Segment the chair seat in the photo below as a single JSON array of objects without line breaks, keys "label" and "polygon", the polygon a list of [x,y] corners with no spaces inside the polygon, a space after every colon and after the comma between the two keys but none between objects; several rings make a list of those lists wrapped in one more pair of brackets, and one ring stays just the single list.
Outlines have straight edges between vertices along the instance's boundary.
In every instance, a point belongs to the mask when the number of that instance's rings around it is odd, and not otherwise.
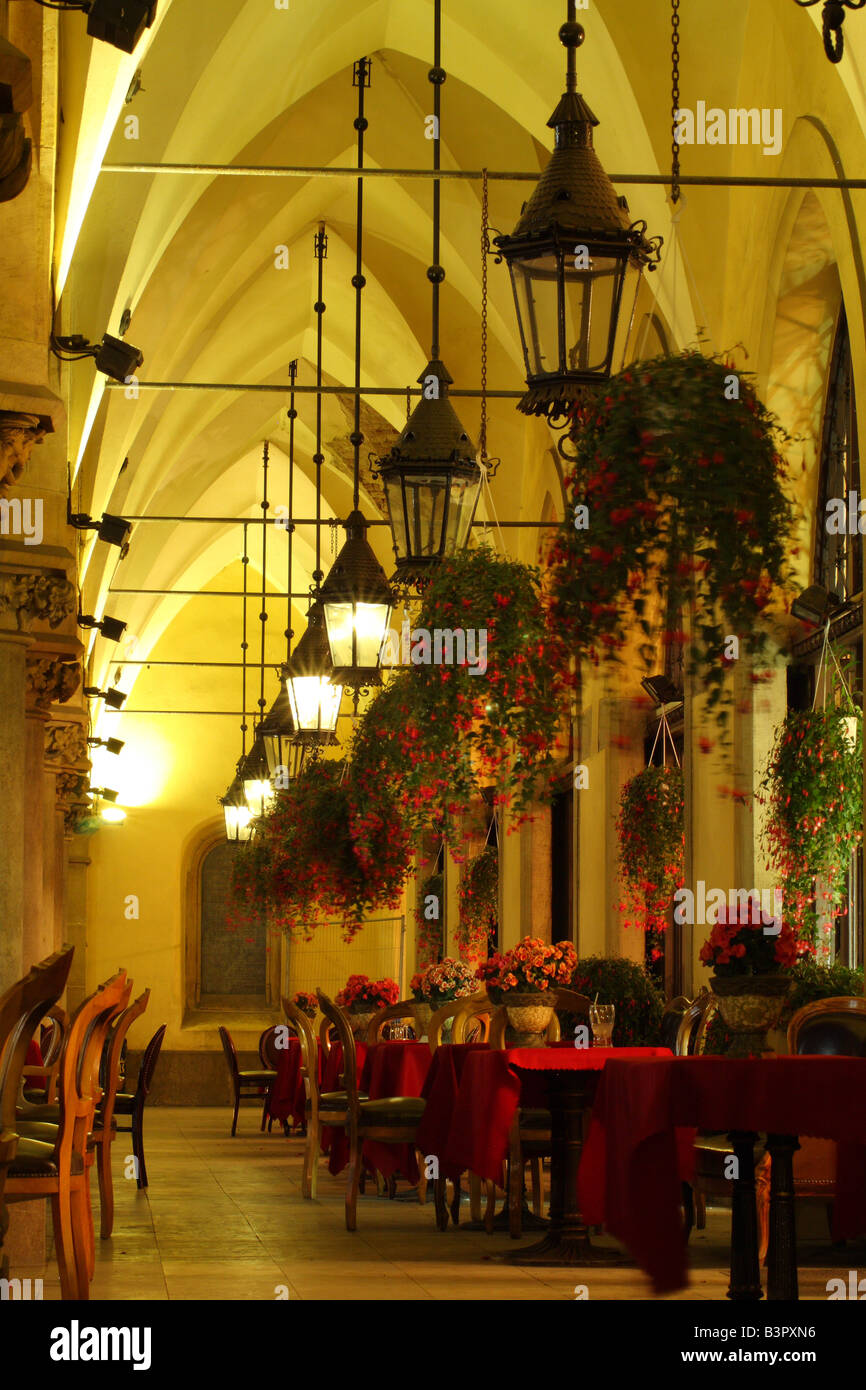
[{"label": "chair seat", "polygon": [[129,1093],[117,1092],[115,1098],[115,1103],[114,1107],[115,1111],[124,1114],[131,1114],[134,1108],[136,1097],[135,1093]]},{"label": "chair seat", "polygon": [[19,1106],[16,1110],[16,1115],[18,1119],[34,1122],[38,1121],[59,1124],[61,1116],[59,1103],[42,1103],[32,1105],[25,1108]]},{"label": "chair seat", "polygon": [[54,1146],[59,1133],[59,1125],[43,1122],[24,1120],[16,1118],[16,1130],[20,1138],[26,1138],[36,1140]]},{"label": "chair seat", "polygon": [[246,1071],[238,1071],[239,1079],[242,1084],[251,1084],[268,1085],[276,1078],[277,1072],[270,1070],[248,1070]]},{"label": "chair seat", "polygon": [[[59,1173],[54,1157],[54,1148],[52,1144],[25,1137],[19,1140],[18,1148],[9,1172],[10,1178],[45,1177],[56,1177]],[[81,1175],[84,1171],[82,1157],[74,1151],[71,1156],[71,1171],[73,1176]]]},{"label": "chair seat", "polygon": [[361,1124],[381,1126],[393,1125],[397,1127],[419,1122],[424,1114],[426,1103],[425,1099],[413,1097],[391,1097],[374,1100],[367,1100],[360,1103]]},{"label": "chair seat", "polygon": [[[334,1091],[336,1092],[321,1093],[319,1097],[319,1105],[320,1111],[323,1109],[345,1109],[347,1105],[347,1093],[344,1091]],[[359,1101],[364,1102],[369,1100],[368,1093],[359,1090],[358,1095]]]}]

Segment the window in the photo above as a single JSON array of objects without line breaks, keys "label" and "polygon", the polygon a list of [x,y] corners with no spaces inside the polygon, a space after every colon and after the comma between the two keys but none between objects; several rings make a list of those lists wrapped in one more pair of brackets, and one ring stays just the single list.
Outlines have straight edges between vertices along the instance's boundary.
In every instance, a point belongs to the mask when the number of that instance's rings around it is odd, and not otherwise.
[{"label": "window", "polygon": [[201,941],[200,1000],[205,1006],[211,997],[240,996],[252,1002],[266,1003],[267,993],[266,925],[263,917],[238,925],[232,921],[230,891],[232,868],[237,849],[235,844],[223,841],[213,846],[205,855],[201,867]]},{"label": "window", "polygon": [[847,517],[849,493],[859,493],[859,455],[856,407],[847,319],[843,308],[840,313],[831,360],[822,436],[815,543],[815,582],[844,600],[862,593],[862,537],[858,534],[830,534],[827,530],[827,504],[832,499],[842,499]]}]

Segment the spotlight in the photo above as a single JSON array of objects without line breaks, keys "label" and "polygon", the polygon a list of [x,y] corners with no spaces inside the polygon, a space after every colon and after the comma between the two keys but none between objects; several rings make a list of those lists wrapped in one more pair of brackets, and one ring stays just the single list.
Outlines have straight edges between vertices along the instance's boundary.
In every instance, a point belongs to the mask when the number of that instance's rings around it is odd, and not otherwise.
[{"label": "spotlight", "polygon": [[127,697],[126,694],[111,686],[107,691],[103,691],[96,687],[85,687],[83,692],[86,697],[97,698],[103,698],[106,704],[115,709],[120,709]]},{"label": "spotlight", "polygon": [[124,741],[114,738],[102,739],[91,737],[87,741],[90,746],[100,746],[105,748],[110,753],[116,755],[120,753],[124,746]]},{"label": "spotlight", "polygon": [[100,788],[88,788],[88,794],[95,797],[99,797],[108,802],[116,802],[118,794],[116,790]]},{"label": "spotlight", "polygon": [[92,0],[89,9],[87,31],[92,37],[109,43],[127,53],[133,52],[145,29],[153,24],[156,16],[157,0]]},{"label": "spotlight", "polygon": [[838,596],[816,584],[805,589],[791,605],[791,614],[801,620],[821,627],[845,606]]},{"label": "spotlight", "polygon": [[641,682],[643,688],[656,704],[661,706],[673,703],[682,703],[683,697],[682,693],[673,683],[664,673],[644,678]]},{"label": "spotlight", "polygon": [[128,538],[133,524],[124,518],[104,513],[100,521],[95,521],[86,513],[73,513],[71,509],[71,495],[67,498],[67,523],[80,530],[92,529],[96,530],[100,539],[121,548],[122,559],[128,549]]},{"label": "spotlight", "polygon": [[51,348],[61,360],[74,361],[93,356],[98,371],[123,384],[143,362],[143,353],[134,346],[108,334],[104,335],[100,344],[92,344],[80,334],[65,336],[52,336]]},{"label": "spotlight", "polygon": [[100,813],[101,819],[109,823],[122,823],[126,818],[126,812],[123,808],[113,805],[107,805],[101,808]]},{"label": "spotlight", "polygon": [[127,624],[111,617],[104,617],[101,621],[90,615],[79,614],[77,620],[80,627],[92,629],[98,629],[103,636],[108,640],[115,642],[120,640],[126,628]]}]

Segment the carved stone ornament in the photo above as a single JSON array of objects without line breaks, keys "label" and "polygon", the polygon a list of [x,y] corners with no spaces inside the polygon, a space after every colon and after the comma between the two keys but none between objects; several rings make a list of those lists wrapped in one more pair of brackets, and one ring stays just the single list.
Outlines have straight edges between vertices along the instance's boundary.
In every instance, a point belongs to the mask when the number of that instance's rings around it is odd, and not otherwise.
[{"label": "carved stone ornament", "polygon": [[26,661],[27,705],[44,710],[54,703],[64,703],[70,699],[81,683],[82,669],[79,662],[59,659],[55,657],[33,656],[28,655]]},{"label": "carved stone ornament", "polygon": [[76,595],[74,586],[62,570],[44,570],[30,573],[0,573],[0,615],[7,612],[14,613],[18,631],[28,631],[30,622],[46,622],[50,628],[56,629],[76,611]]},{"label": "carved stone ornament", "polygon": [[46,763],[69,769],[77,768],[83,771],[90,767],[86,725],[79,723],[51,723],[46,727],[44,755]]},{"label": "carved stone ornament", "polygon": [[0,410],[0,497],[7,495],[10,487],[18,482],[30,460],[34,446],[44,439],[47,431],[39,415]]},{"label": "carved stone ornament", "polygon": [[91,809],[87,796],[88,777],[76,772],[63,772],[58,774],[55,780],[55,803],[64,814],[64,830],[66,834],[74,834],[77,824]]}]

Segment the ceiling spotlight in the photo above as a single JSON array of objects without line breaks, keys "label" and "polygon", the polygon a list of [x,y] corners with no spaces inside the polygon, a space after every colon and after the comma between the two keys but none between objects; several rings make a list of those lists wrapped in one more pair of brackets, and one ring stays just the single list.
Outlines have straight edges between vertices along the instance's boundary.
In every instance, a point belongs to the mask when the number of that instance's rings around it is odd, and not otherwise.
[{"label": "ceiling spotlight", "polygon": [[128,537],[132,528],[132,523],[121,517],[105,513],[99,521],[94,521],[87,513],[73,513],[71,509],[71,497],[67,497],[67,523],[80,530],[93,529],[97,531],[99,539],[119,547],[124,552],[128,547]]},{"label": "ceiling spotlight", "polygon": [[108,640],[115,642],[120,640],[126,628],[127,624],[111,617],[104,617],[101,621],[90,615],[79,614],[77,620],[79,626],[90,629],[97,629]]},{"label": "ceiling spotlight", "polygon": [[835,594],[816,584],[806,588],[791,605],[791,613],[797,618],[817,626],[822,626],[845,606],[842,600]]},{"label": "ceiling spotlight", "polygon": [[111,802],[116,802],[118,794],[116,790],[100,788],[88,788],[88,795],[101,798],[106,801]]},{"label": "ceiling spotlight", "polygon": [[133,53],[146,27],[152,26],[156,16],[158,0],[90,0],[89,4],[76,4],[74,8],[84,8],[88,13],[87,31],[90,36],[108,43],[126,53]]},{"label": "ceiling spotlight", "polygon": [[114,738],[103,739],[91,737],[87,741],[89,746],[99,746],[103,747],[110,753],[115,755],[119,754],[125,745],[124,741]]},{"label": "ceiling spotlight", "polygon": [[103,691],[96,687],[84,687],[83,693],[87,697],[104,699],[106,704],[115,709],[120,709],[127,697],[126,693],[120,691],[114,687],[110,687],[107,691]]},{"label": "ceiling spotlight", "polygon": [[97,370],[124,385],[143,361],[143,352],[118,338],[105,334],[100,344],[91,344],[80,334],[65,336],[52,336],[51,348],[61,360],[74,361],[89,357],[94,358]]},{"label": "ceiling spotlight", "polygon": [[642,687],[657,705],[662,706],[674,703],[678,704],[683,702],[683,694],[664,673],[644,678],[641,682]]}]

